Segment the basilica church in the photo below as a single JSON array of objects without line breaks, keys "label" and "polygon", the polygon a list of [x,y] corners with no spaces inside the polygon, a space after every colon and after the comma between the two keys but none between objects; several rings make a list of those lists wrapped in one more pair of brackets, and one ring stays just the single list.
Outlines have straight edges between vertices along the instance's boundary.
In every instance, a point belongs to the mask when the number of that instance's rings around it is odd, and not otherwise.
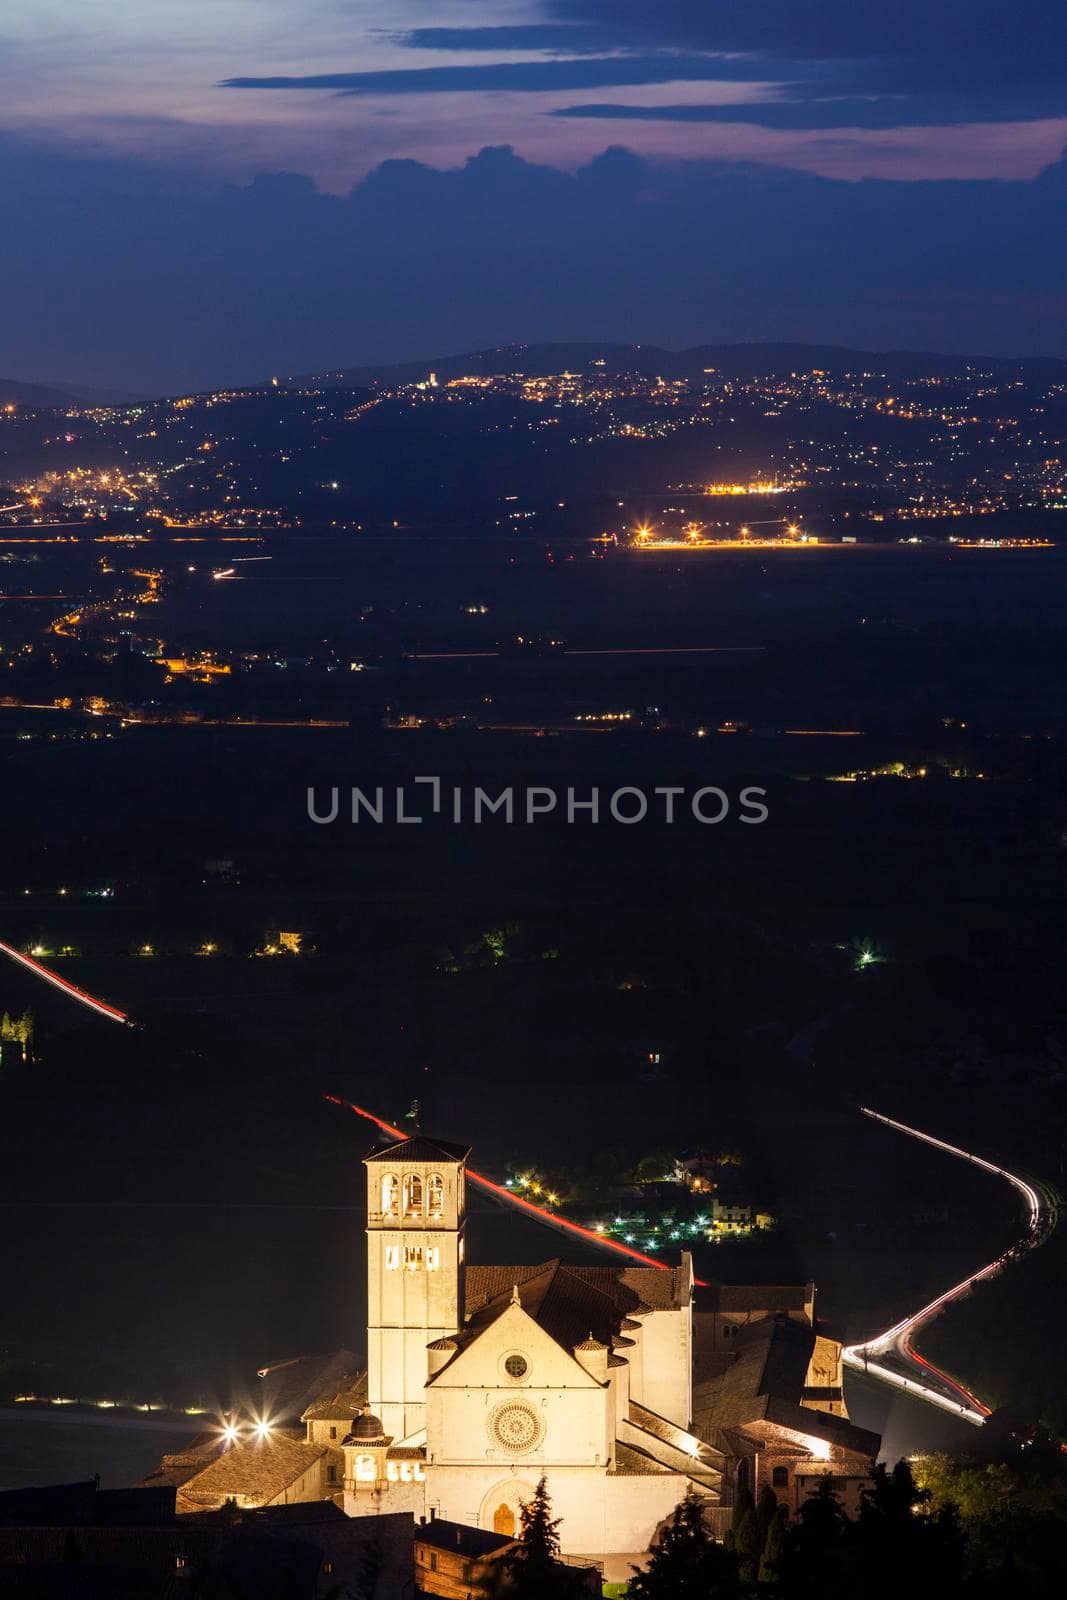
[{"label": "basilica church", "polygon": [[466,1147],[418,1136],[374,1147],[366,1157],[368,1316],[365,1366],[350,1354],[277,1364],[261,1373],[276,1426],[169,1457],[153,1480],[175,1483],[179,1510],[197,1511],[231,1500],[250,1506],[332,1498],[350,1517],[403,1511],[508,1535],[517,1531],[521,1506],[545,1475],[566,1556],[598,1561],[607,1579],[626,1577],[689,1489],[704,1500],[710,1525],[724,1528],[739,1488],[769,1486],[793,1514],[827,1473],[845,1504],[855,1508],[881,1441],[848,1421],[842,1387],[841,1346],[815,1326],[815,1285],[696,1287],[688,1252],[672,1267],[608,1264],[481,1265],[466,1260]]}]

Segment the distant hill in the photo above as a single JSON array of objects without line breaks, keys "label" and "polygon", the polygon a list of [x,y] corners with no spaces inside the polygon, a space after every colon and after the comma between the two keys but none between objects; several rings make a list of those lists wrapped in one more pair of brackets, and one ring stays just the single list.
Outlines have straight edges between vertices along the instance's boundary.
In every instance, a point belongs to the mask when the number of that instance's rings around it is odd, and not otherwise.
[{"label": "distant hill", "polygon": [[77,403],[76,398],[72,393],[53,388],[4,378],[0,378],[0,405],[16,404],[39,408],[66,406]]},{"label": "distant hill", "polygon": [[582,372],[602,362],[605,373],[642,371],[670,378],[697,379],[710,369],[724,377],[749,378],[816,368],[833,373],[872,371],[896,378],[959,375],[974,367],[1003,377],[1016,373],[1031,380],[1067,379],[1067,361],[1050,358],[997,358],[953,356],[924,352],[873,352],[833,346],[781,343],[718,344],[671,351],[653,345],[577,343],[517,344],[412,362],[354,367],[288,377],[281,382],[289,388],[311,383],[332,386],[392,385],[422,380],[433,370],[442,381],[456,376],[522,372],[535,376],[568,370]]},{"label": "distant hill", "polygon": [[69,407],[73,405],[102,407],[152,403],[153,397],[131,391],[87,386],[77,383],[56,387],[0,378],[0,405],[15,404],[36,408]]}]

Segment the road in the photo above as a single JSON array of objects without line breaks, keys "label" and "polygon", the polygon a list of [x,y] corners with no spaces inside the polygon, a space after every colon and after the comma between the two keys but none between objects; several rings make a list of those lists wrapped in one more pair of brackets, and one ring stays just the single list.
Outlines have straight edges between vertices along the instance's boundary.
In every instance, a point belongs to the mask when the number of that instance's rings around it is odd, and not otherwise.
[{"label": "road", "polygon": [[1026,1179],[971,1152],[863,1106],[863,1114],[891,1128],[1003,1178],[1019,1192],[1026,1206],[1027,1226],[1023,1237],[1011,1248],[888,1329],[865,1342],[843,1348],[843,1360],[849,1367],[869,1374],[980,1427],[990,1414],[990,1408],[963,1384],[918,1353],[913,1340],[947,1306],[967,1295],[975,1284],[997,1274],[1026,1251],[1042,1243],[1057,1221],[1057,1197],[1051,1188]]},{"label": "road", "polygon": [[125,1024],[130,1023],[127,1015],[109,1004],[90,995],[38,961],[0,940],[0,953],[4,954],[72,999],[109,1020]]}]

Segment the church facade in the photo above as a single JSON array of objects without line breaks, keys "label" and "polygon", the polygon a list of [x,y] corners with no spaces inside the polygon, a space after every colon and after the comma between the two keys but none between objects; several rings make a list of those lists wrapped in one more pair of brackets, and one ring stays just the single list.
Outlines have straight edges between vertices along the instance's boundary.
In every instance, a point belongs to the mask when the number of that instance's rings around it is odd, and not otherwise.
[{"label": "church facade", "polygon": [[840,1345],[815,1328],[815,1285],[697,1287],[688,1253],[673,1267],[619,1264],[486,1266],[466,1260],[466,1147],[417,1136],[371,1149],[366,1162],[368,1319],[365,1369],[352,1353],[277,1364],[260,1375],[278,1386],[260,1410],[276,1422],[245,1437],[208,1440],[160,1469],[177,1486],[179,1510],[201,1510],[229,1499],[251,1506],[330,1498],[353,1517],[405,1511],[509,1537],[518,1531],[520,1509],[544,1474],[567,1557],[600,1563],[607,1579],[625,1579],[688,1490],[702,1498],[712,1527],[724,1528],[739,1488],[769,1486],[793,1514],[826,1473],[851,1509],[865,1486],[881,1440],[850,1423],[843,1398]]},{"label": "church facade", "polygon": [[821,1474],[831,1470],[846,1499],[858,1496],[880,1440],[851,1426],[844,1408],[839,1345],[814,1329],[814,1285],[697,1292],[688,1253],[675,1268],[616,1265],[483,1266],[466,1261],[466,1148],[420,1137],[376,1147],[367,1155],[368,1343],[365,1413],[344,1440],[344,1507],[351,1516],[398,1506],[505,1535],[517,1531],[520,1506],[545,1474],[567,1555],[601,1560],[609,1577],[640,1561],[660,1525],[690,1488],[713,1509],[729,1508],[741,1482],[757,1491],[765,1480],[793,1508]]}]

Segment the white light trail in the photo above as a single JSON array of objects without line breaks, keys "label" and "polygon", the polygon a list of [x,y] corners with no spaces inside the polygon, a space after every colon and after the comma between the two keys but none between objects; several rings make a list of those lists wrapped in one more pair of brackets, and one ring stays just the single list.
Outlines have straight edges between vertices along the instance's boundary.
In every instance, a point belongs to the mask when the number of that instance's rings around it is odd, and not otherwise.
[{"label": "white light trail", "polygon": [[[993,1276],[1012,1260],[1016,1245],[871,1340],[843,1348],[842,1360],[853,1369],[868,1372],[895,1386],[980,1426],[990,1412],[965,1386],[933,1366],[911,1348],[910,1336],[947,1306],[967,1294],[975,1283]],[[860,1108],[864,1115],[935,1148],[966,1161],[1008,1181],[1025,1198],[1028,1214],[1028,1228],[1023,1243],[1028,1248],[1041,1241],[1043,1201],[1037,1189],[1005,1168],[945,1141],[866,1107]],[[871,1359],[892,1352],[901,1360],[908,1361],[926,1373],[931,1373],[964,1398],[964,1402],[953,1400],[927,1382],[907,1378]]]}]

